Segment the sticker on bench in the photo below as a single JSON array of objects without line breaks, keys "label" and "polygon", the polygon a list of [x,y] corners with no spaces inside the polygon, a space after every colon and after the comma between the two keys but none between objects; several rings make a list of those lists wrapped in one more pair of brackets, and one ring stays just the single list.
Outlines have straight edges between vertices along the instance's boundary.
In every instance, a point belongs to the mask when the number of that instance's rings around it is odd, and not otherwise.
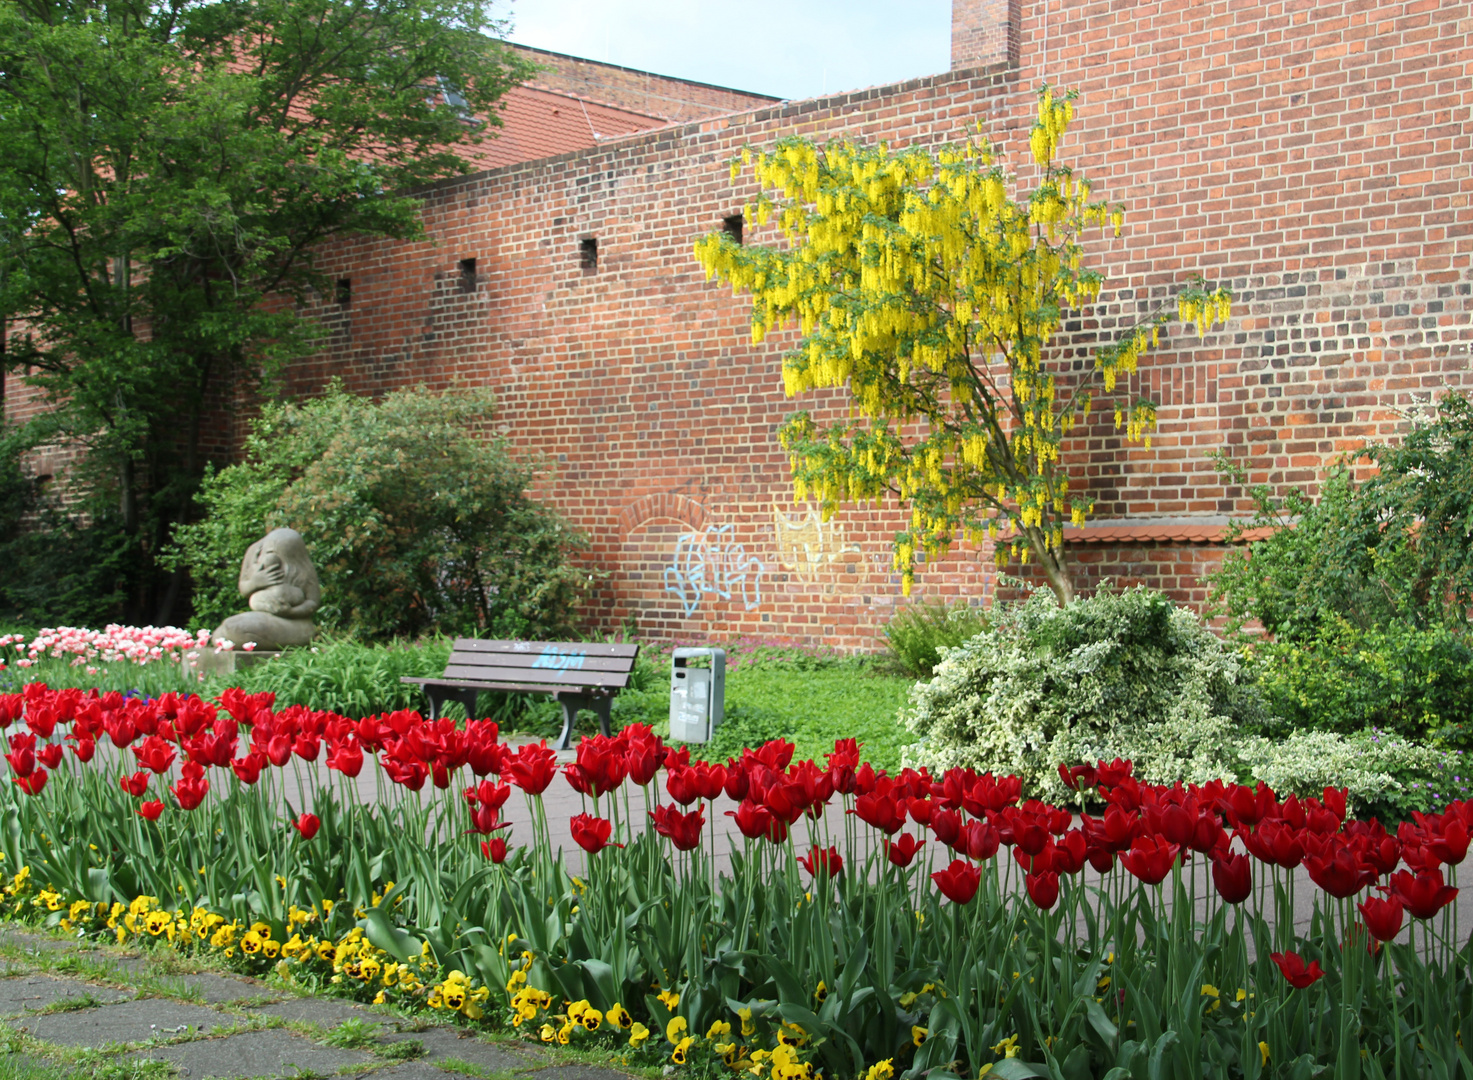
[{"label": "sticker on bench", "polygon": [[556,670],[571,670],[582,669],[587,658],[587,654],[583,652],[563,652],[554,647],[550,647],[540,655],[536,659],[531,666],[535,668],[546,668]]}]

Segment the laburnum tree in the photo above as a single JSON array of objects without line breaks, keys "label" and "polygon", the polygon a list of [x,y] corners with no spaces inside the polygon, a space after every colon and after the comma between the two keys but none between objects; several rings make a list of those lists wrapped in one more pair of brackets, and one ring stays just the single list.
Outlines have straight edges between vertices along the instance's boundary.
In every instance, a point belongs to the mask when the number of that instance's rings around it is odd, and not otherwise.
[{"label": "laburnum tree", "polygon": [[918,551],[938,557],[960,536],[998,538],[998,551],[1036,562],[1062,604],[1074,593],[1063,537],[1064,522],[1082,523],[1093,506],[1086,493],[1071,490],[1063,443],[1102,397],[1127,439],[1148,444],[1157,411],[1151,400],[1129,394],[1139,359],[1175,317],[1196,325],[1201,333],[1230,312],[1231,294],[1194,276],[1175,295],[1095,350],[1092,369],[1073,371],[1051,342],[1069,312],[1084,312],[1099,296],[1106,279],[1085,264],[1088,231],[1122,229],[1124,208],[1095,199],[1089,181],[1058,159],[1076,96],[1043,86],[1029,142],[1037,179],[1025,193],[997,147],[978,130],[964,144],[896,150],[842,139],[820,146],[800,136],[784,139],[768,152],[746,150],[730,165],[734,184],[748,165],[761,190],[745,214],[762,226],[775,215],[785,243],[745,246],[723,231],[699,239],[694,253],[707,270],[752,296],[752,340],[796,320],[801,339],[782,359],[788,396],[848,384],[852,400],[851,418],[822,427],[807,410],[796,412],[779,431],[790,457],[797,498],[816,497],[826,518],[846,502],[879,502],[893,494],[911,508],[910,526],[895,536],[895,564],[909,593]]},{"label": "laburnum tree", "polygon": [[488,0],[0,0],[0,315],[8,324],[3,366],[43,390],[50,408],[29,436],[85,449],[85,462],[69,481],[88,513],[71,516],[73,539],[88,533],[126,581],[126,618],[167,618],[177,607],[183,575],[164,578],[153,559],[187,515],[203,468],[201,435],[212,394],[225,397],[312,346],[312,325],[298,318],[294,303],[316,288],[336,300],[314,256],[323,240],[346,233],[411,238],[422,228],[412,188],[469,170],[466,148],[494,133],[497,97],[531,74],[531,67],[498,42]]}]

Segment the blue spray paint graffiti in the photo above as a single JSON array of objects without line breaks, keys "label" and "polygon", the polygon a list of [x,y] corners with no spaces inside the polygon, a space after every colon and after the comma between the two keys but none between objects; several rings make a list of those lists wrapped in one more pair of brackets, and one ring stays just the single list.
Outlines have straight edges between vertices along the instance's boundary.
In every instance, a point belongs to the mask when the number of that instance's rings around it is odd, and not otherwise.
[{"label": "blue spray paint graffiti", "polygon": [[744,546],[732,540],[733,525],[709,526],[702,532],[683,533],[678,537],[670,566],[664,570],[664,590],[679,598],[686,618],[694,615],[704,594],[712,594],[726,600],[739,599],[749,611],[761,605],[760,578],[764,568],[756,557],[747,555]]}]

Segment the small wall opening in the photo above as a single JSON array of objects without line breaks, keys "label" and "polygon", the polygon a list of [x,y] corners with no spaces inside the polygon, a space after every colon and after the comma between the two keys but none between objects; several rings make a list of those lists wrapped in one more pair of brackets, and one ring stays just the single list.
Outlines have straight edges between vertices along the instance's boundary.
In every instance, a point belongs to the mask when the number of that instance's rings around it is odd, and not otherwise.
[{"label": "small wall opening", "polygon": [[459,272],[459,291],[463,293],[474,293],[477,282],[477,258],[465,258],[460,260],[458,264]]},{"label": "small wall opening", "polygon": [[723,217],[722,222],[722,231],[738,245],[743,244],[744,216],[739,213]]},{"label": "small wall opening", "polygon": [[351,280],[348,278],[341,278],[336,280],[334,294],[335,302],[340,306],[346,307],[350,305],[351,301]]},{"label": "small wall opening", "polygon": [[598,265],[598,239],[589,237],[580,240],[580,268],[586,274],[596,272]]}]

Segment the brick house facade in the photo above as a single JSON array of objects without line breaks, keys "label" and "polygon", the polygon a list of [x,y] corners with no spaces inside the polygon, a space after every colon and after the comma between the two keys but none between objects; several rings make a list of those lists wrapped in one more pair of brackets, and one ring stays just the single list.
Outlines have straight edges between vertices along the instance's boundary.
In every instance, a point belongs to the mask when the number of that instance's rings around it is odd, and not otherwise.
[{"label": "brick house facade", "polygon": [[[1108,422],[1081,433],[1068,451],[1097,505],[1094,520],[1070,541],[1079,583],[1148,581],[1189,602],[1205,598],[1201,575],[1221,557],[1221,527],[1249,509],[1242,492],[1222,483],[1209,455],[1221,451],[1269,484],[1311,484],[1325,465],[1366,440],[1394,437],[1417,402],[1469,385],[1473,324],[1473,19],[1464,0],[1129,2],[1114,0],[955,0],[952,70],[901,84],[681,119],[571,152],[447,181],[425,192],[425,242],[343,241],[324,255],[329,275],[352,280],[350,307],[325,298],[309,312],[332,328],[323,351],[289,371],[289,389],[308,394],[334,376],[367,395],[407,385],[490,385],[499,394],[501,431],[550,467],[540,491],[591,538],[590,564],[605,572],[591,614],[599,627],[681,638],[751,634],[868,649],[900,598],[889,550],[900,512],[851,509],[823,524],[811,506],[795,505],[774,427],[790,409],[778,372],[791,332],[751,345],[745,300],[708,281],[690,254],[693,241],[739,212],[754,190],[729,183],[727,161],[745,145],[763,146],[789,133],[939,144],[980,118],[1022,167],[1039,82],[1080,89],[1078,116],[1062,153],[1128,214],[1124,234],[1093,251],[1110,282],[1096,307],[1069,322],[1055,344],[1068,359],[1199,271],[1235,290],[1232,322],[1203,339],[1177,329],[1142,365],[1140,388],[1161,404],[1152,448],[1126,447]],[[990,602],[998,587],[989,552],[962,546],[918,572],[916,594]],[[842,410],[839,393],[802,403]],[[563,78],[598,79],[591,66]],[[772,239],[747,223],[749,241]],[[25,407],[13,389],[6,409]]]}]

